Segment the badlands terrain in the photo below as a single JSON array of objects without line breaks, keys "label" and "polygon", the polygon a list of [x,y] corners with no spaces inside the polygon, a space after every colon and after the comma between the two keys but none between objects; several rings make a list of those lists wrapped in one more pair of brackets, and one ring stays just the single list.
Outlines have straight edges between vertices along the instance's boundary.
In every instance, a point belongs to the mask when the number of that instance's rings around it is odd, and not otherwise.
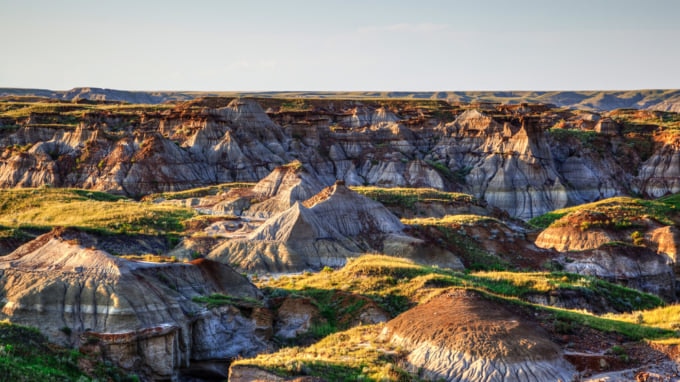
[{"label": "badlands terrain", "polygon": [[0,230],[0,380],[228,381],[383,381],[680,381],[680,329],[678,245],[680,238],[680,122],[678,91],[588,92],[265,94],[152,93],[86,89],[62,92],[0,88]]}]

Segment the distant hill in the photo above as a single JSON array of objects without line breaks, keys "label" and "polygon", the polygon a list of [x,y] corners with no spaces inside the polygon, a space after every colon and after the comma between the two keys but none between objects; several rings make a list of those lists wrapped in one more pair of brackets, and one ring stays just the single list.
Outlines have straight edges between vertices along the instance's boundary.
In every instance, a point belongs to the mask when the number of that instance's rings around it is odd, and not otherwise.
[{"label": "distant hill", "polygon": [[61,91],[42,89],[0,88],[0,97],[44,97],[69,101],[80,99],[149,104],[155,104],[178,101],[184,101],[207,96],[249,96],[283,98],[354,98],[361,99],[374,98],[433,99],[467,103],[501,103],[505,104],[530,103],[541,103],[574,109],[597,110],[609,110],[627,108],[680,112],[680,90],[674,89],[603,91],[441,91],[425,92],[391,91],[324,92],[300,91],[244,92],[154,91],[130,91],[87,87]]}]

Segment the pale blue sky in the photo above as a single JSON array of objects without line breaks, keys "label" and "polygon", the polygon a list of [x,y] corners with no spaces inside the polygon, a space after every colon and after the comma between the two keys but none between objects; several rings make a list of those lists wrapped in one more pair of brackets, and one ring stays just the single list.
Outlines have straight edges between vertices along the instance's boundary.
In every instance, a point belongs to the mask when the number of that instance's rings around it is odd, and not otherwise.
[{"label": "pale blue sky", "polygon": [[680,0],[478,1],[294,0],[184,1],[0,0],[0,87],[29,87],[61,90],[82,86],[137,90],[385,90],[423,91],[428,90],[556,90],[680,88]]}]

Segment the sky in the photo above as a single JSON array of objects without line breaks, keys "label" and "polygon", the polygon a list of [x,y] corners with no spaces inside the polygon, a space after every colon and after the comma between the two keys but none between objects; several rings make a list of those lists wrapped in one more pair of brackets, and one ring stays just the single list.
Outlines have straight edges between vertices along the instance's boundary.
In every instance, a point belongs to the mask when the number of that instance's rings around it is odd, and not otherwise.
[{"label": "sky", "polygon": [[0,59],[0,87],[43,88],[61,91],[81,86],[133,90],[250,91],[440,91],[505,90],[611,90],[680,88],[680,0],[573,0],[567,1],[525,0],[409,0],[245,0],[231,1],[119,0],[113,1],[71,0],[0,0],[0,44],[4,53]]}]

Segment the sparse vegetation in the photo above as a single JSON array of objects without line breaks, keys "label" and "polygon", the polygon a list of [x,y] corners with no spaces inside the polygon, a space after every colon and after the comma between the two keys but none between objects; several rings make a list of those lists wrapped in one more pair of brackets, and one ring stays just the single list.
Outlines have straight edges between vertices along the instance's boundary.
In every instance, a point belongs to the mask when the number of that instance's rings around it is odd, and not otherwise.
[{"label": "sparse vegetation", "polygon": [[556,140],[560,141],[572,138],[580,141],[583,146],[584,147],[592,149],[599,145],[597,141],[599,139],[606,139],[606,137],[594,131],[589,131],[577,129],[554,128],[549,130],[550,135]]},{"label": "sparse vegetation", "polygon": [[442,237],[442,244],[455,251],[463,261],[466,267],[471,270],[505,270],[511,267],[509,263],[494,253],[489,253],[480,246],[477,241],[467,235],[462,226],[476,224],[483,224],[495,222],[500,222],[496,219],[491,217],[476,215],[448,215],[441,218],[427,218],[403,219],[404,224],[410,225],[413,229],[426,233],[432,228],[436,229]]}]

